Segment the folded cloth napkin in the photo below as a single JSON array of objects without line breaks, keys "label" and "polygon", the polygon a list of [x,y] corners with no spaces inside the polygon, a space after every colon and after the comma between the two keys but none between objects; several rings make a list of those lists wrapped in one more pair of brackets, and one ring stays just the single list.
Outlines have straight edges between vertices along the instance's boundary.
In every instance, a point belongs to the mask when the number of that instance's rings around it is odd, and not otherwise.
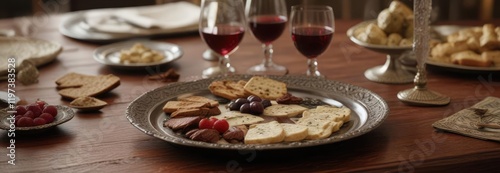
[{"label": "folded cloth napkin", "polygon": [[492,97],[488,97],[471,107],[460,111],[450,116],[436,122],[433,125],[435,128],[463,135],[480,139],[489,140],[500,141],[500,98]]},{"label": "folded cloth napkin", "polygon": [[198,24],[200,11],[200,7],[188,2],[177,2],[173,3],[169,3],[160,5],[134,7],[89,10],[84,14],[86,25],[91,29],[103,32],[120,33],[133,33],[148,32],[146,30],[155,30],[162,29],[160,30],[176,29],[196,25]]}]

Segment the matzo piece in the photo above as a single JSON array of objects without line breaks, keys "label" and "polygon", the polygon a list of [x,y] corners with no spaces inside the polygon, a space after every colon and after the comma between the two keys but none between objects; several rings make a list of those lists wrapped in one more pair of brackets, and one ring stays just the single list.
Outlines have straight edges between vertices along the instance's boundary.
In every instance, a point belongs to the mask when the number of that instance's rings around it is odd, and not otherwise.
[{"label": "matzo piece", "polygon": [[70,73],[58,79],[55,83],[59,86],[57,88],[62,89],[58,92],[63,98],[73,99],[71,100],[81,97],[91,96],[91,97],[99,95],[107,92],[112,90],[120,85],[120,80],[117,76],[110,74],[106,75],[92,76],[75,73]]},{"label": "matzo piece", "polygon": [[287,87],[286,83],[263,77],[258,76],[254,76],[248,81],[244,87],[245,92],[249,94],[258,96],[264,99],[276,100],[277,98],[281,97],[287,93]]}]

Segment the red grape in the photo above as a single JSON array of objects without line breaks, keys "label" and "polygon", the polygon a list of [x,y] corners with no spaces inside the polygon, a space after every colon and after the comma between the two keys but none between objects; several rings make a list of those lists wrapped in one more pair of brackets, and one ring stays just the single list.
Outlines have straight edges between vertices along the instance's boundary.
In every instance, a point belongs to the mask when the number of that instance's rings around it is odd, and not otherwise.
[{"label": "red grape", "polygon": [[40,116],[42,112],[42,108],[41,110],[40,107],[36,104],[31,104],[29,105],[25,108],[29,111],[32,111],[35,116],[36,117]]},{"label": "red grape", "polygon": [[213,125],[213,129],[217,130],[219,133],[223,133],[229,129],[229,125],[227,121],[225,119],[221,119],[216,121],[215,122]]},{"label": "red grape", "polygon": [[50,114],[46,113],[42,113],[39,117],[45,119],[46,121],[46,123],[50,123],[54,121],[54,117]]},{"label": "red grape", "polygon": [[37,100],[35,103],[38,105],[41,110],[43,110],[46,104],[46,102],[41,100]]},{"label": "red grape", "polygon": [[23,117],[21,118],[20,118],[16,125],[20,127],[28,127],[33,126],[34,123],[32,118],[28,117]]},{"label": "red grape", "polygon": [[19,106],[21,105],[15,107],[17,108],[15,109],[16,113],[15,115],[24,115],[27,111],[25,107],[23,106]]},{"label": "red grape", "polygon": [[198,127],[200,129],[212,129],[212,128],[214,124],[214,122],[206,118],[205,118],[201,120],[200,121]]},{"label": "red grape", "polygon": [[47,106],[43,109],[42,113],[48,113],[52,115],[54,117],[56,116],[58,112],[56,107],[51,105],[48,105],[50,106]]},{"label": "red grape", "polygon": [[46,124],[47,123],[45,119],[38,117],[34,119],[33,122],[35,126],[42,125]]},{"label": "red grape", "polygon": [[28,111],[22,116],[25,117],[29,117],[33,119],[36,118],[36,117],[32,111]]}]

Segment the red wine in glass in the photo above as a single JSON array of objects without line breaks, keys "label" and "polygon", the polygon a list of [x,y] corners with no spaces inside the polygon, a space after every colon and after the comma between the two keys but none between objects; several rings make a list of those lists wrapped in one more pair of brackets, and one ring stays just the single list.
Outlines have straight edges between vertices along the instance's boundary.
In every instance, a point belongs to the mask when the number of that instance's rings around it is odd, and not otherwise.
[{"label": "red wine in glass", "polygon": [[203,29],[202,36],[205,41],[210,48],[215,52],[223,56],[229,54],[234,49],[238,46],[244,35],[244,28],[240,26],[220,25],[221,26],[214,27],[211,31],[207,29],[208,28]]},{"label": "red wine in glass", "polygon": [[332,39],[333,35],[333,29],[328,27],[317,27],[313,26],[311,27],[297,27],[293,29],[292,34],[292,39],[295,45],[299,52],[308,58],[316,58],[327,49]]},{"label": "red wine in glass", "polygon": [[256,16],[250,19],[249,20],[249,26],[252,32],[257,39],[261,42],[265,44],[269,44],[275,40],[280,37],[280,36],[284,30],[287,19],[285,16],[273,15],[263,15],[261,16]]}]

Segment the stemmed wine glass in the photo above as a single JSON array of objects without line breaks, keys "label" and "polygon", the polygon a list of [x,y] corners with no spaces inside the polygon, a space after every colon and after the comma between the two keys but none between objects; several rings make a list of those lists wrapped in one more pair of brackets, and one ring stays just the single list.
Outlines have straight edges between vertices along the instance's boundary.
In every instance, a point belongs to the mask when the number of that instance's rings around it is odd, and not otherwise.
[{"label": "stemmed wine glass", "polygon": [[245,28],[245,16],[243,12],[244,9],[243,0],[204,0],[201,5],[201,9],[199,25],[199,31],[202,38],[211,50],[220,55],[219,58],[219,63],[218,67],[212,67],[203,71],[203,77],[210,77],[220,75],[226,75],[234,73],[235,69],[230,65],[229,54],[236,49],[244,36]]},{"label": "stemmed wine glass", "polygon": [[275,64],[272,60],[273,51],[272,46],[272,42],[276,40],[283,33],[287,20],[287,14],[286,5],[284,0],[247,0],[245,10],[246,15],[249,26],[253,34],[262,44],[264,52],[264,60],[260,64],[253,66],[246,72],[251,74],[276,75],[283,75],[288,73],[287,68],[283,66]]},{"label": "stemmed wine glass", "polygon": [[327,49],[332,39],[335,28],[334,23],[334,16],[332,8],[328,6],[304,5],[292,6],[291,17],[291,36],[295,46],[301,54],[308,58],[308,69],[305,75],[312,76],[322,77],[322,76],[318,69],[317,57]]}]

